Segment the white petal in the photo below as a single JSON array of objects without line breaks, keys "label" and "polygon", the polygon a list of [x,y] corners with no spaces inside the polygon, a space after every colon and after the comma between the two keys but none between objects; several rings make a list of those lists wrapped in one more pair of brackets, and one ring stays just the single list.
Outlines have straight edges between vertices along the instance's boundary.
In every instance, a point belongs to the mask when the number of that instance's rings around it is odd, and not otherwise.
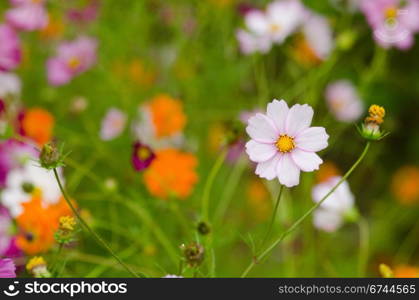
[{"label": "white petal", "polygon": [[329,136],[323,127],[310,127],[299,134],[295,139],[296,147],[306,151],[320,151],[328,146],[328,140]]},{"label": "white petal", "polygon": [[289,111],[289,109],[287,103],[283,100],[277,101],[279,100],[274,99],[271,103],[268,104],[267,109],[267,116],[271,119],[272,119],[280,134],[285,134],[285,124],[287,115]]},{"label": "white petal", "polygon": [[311,172],[319,169],[319,165],[323,162],[321,158],[316,154],[313,152],[305,151],[298,148],[295,148],[291,153],[291,155],[294,161],[301,170],[305,172]]},{"label": "white petal", "polygon": [[342,222],[342,215],[333,211],[331,211],[324,209],[318,209],[314,212],[313,219],[313,223],[315,227],[321,230],[323,230],[327,232],[333,232],[335,231],[341,226]]},{"label": "white petal", "polygon": [[289,154],[285,154],[286,155],[283,155],[278,164],[277,171],[277,175],[280,183],[288,187],[292,187],[298,185],[299,183],[300,170],[296,164],[293,161],[290,155]]},{"label": "white petal", "polygon": [[312,107],[306,104],[302,105],[296,104],[290,108],[287,118],[286,123],[286,128],[287,134],[291,136],[295,136],[303,130],[308,128],[312,122],[312,118],[314,113]]},{"label": "white petal", "polygon": [[257,113],[257,114],[249,119],[248,124],[246,130],[250,137],[256,141],[263,143],[274,143],[277,139],[279,135],[272,121],[268,117],[261,113]]},{"label": "white petal", "polygon": [[264,162],[270,159],[278,152],[277,149],[274,144],[259,143],[253,140],[250,140],[250,141],[246,143],[246,151],[249,156],[250,160],[254,161],[255,162]]},{"label": "white petal", "polygon": [[263,12],[257,11],[252,11],[245,15],[245,22],[250,31],[258,35],[263,35],[267,32],[268,28],[268,21],[265,14]]},{"label": "white petal", "polygon": [[281,153],[274,156],[274,157],[267,161],[258,164],[255,173],[260,176],[258,177],[265,178],[271,180],[277,177],[277,166],[279,161],[281,157]]}]

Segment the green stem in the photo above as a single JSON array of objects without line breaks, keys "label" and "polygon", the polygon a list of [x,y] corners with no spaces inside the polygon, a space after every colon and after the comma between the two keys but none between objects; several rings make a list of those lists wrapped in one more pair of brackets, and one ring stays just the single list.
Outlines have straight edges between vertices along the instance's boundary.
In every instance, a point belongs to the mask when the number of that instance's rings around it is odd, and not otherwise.
[{"label": "green stem", "polygon": [[57,274],[59,262],[59,258],[62,250],[63,248],[63,244],[61,243],[59,243],[59,247],[55,255],[53,266],[52,272],[52,276],[56,276],[58,279],[58,274]]},{"label": "green stem", "polygon": [[209,220],[209,210],[210,194],[215,178],[223,163],[225,159],[227,152],[226,150],[223,150],[221,154],[218,157],[210,172],[205,184],[203,192],[202,201],[202,221],[208,222]]},{"label": "green stem", "polygon": [[141,273],[138,274],[138,275],[129,268],[114,252],[104,241],[84,220],[80,215],[71,202],[62,184],[57,171],[55,167],[53,170],[55,178],[57,182],[61,192],[64,198],[74,214],[86,230],[96,239],[98,243],[102,245],[121,266],[132,275],[135,277],[145,277],[145,275]]},{"label": "green stem", "polygon": [[263,247],[266,242],[268,241],[272,231],[273,225],[275,221],[279,204],[283,190],[283,185],[280,185],[278,196],[276,200],[275,206],[272,214],[269,226],[264,238],[261,243],[260,247]]},{"label": "green stem", "polygon": [[367,142],[366,146],[360,156],[350,169],[346,173],[332,189],[318,202],[314,205],[301,217],[288,229],[284,232],[269,246],[256,257],[252,261],[242,274],[241,277],[246,277],[248,273],[252,270],[254,266],[266,256],[286,237],[293,232],[294,232],[297,227],[330,196],[340,185],[343,182],[348,178],[364,158],[370,146],[370,142]]}]

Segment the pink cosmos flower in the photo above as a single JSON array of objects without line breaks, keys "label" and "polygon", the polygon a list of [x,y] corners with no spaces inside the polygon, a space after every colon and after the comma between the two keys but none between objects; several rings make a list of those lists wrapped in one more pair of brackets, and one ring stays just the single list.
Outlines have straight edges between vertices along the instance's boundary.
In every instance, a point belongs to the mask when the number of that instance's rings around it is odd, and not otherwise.
[{"label": "pink cosmos flower", "polygon": [[419,1],[415,0],[408,0],[404,1],[398,0],[362,0],[359,7],[366,17],[368,22],[373,30],[375,41],[384,48],[388,48],[394,46],[403,50],[408,49],[414,44],[414,34],[419,31]]},{"label": "pink cosmos flower", "polygon": [[289,108],[287,104],[284,100],[279,101],[275,99],[267,105],[267,114],[259,113],[249,119],[246,130],[251,139],[246,145],[246,151],[249,156],[250,160],[257,163],[256,174],[263,178],[271,180],[277,177],[280,183],[288,187],[291,187],[299,184],[300,171],[309,172],[316,170],[323,161],[315,152],[319,151],[327,147],[328,143],[328,135],[323,127],[310,127],[313,115],[313,109],[307,104],[301,105],[297,104]]},{"label": "pink cosmos flower", "polygon": [[126,116],[121,110],[114,108],[110,108],[112,109],[109,109],[102,121],[102,127],[101,125],[100,135],[101,139],[107,141],[115,138],[121,134],[125,127],[126,121]]},{"label": "pink cosmos flower", "polygon": [[18,76],[12,73],[4,72],[0,72],[0,99],[4,99],[8,97],[9,96],[19,96],[21,91],[21,82]]},{"label": "pink cosmos flower", "polygon": [[355,121],[360,118],[363,113],[363,105],[361,100],[354,86],[350,81],[346,80],[340,80],[332,83],[327,86],[325,95],[326,99],[329,109],[336,119],[343,122],[351,122]]},{"label": "pink cosmos flower", "polygon": [[6,259],[0,259],[0,278],[15,278],[16,276],[16,272],[15,274],[16,267],[12,259],[8,258],[4,258]]},{"label": "pink cosmos flower", "polygon": [[66,41],[59,45],[57,49],[57,55],[47,61],[48,80],[50,84],[56,86],[63,85],[71,81],[73,77],[89,69],[96,61],[96,57],[97,41],[92,38],[82,36],[73,41]]},{"label": "pink cosmos flower", "polygon": [[[350,190],[349,185],[345,180],[320,206],[314,213],[313,218],[313,222],[316,228],[329,232],[336,231],[341,225],[346,215],[353,209],[354,203],[354,197]],[[341,176],[335,176],[322,183],[316,185],[312,190],[312,197],[314,202],[318,202],[341,180]]]},{"label": "pink cosmos flower", "polygon": [[78,23],[85,22],[85,23],[93,21],[97,18],[99,9],[100,7],[100,2],[96,0],[92,0],[85,6],[86,7],[69,9],[67,13],[67,15],[68,19],[76,23]]},{"label": "pink cosmos flower", "polygon": [[0,71],[8,71],[13,69],[17,67],[21,60],[21,47],[19,38],[14,29],[8,25],[4,24],[0,24]]},{"label": "pink cosmos flower", "polygon": [[245,54],[248,54],[256,52],[266,53],[270,50],[273,44],[280,44],[292,33],[293,33],[301,22],[304,10],[302,4],[297,0],[285,0],[283,1],[275,1],[269,4],[265,11],[253,9],[247,12],[244,19],[247,30],[238,30],[236,36],[240,44],[241,51]]},{"label": "pink cosmos flower", "polygon": [[27,31],[32,31],[42,29],[48,25],[48,14],[45,8],[44,4],[45,0],[10,0],[13,7],[6,12],[6,19],[8,23],[17,29]]}]

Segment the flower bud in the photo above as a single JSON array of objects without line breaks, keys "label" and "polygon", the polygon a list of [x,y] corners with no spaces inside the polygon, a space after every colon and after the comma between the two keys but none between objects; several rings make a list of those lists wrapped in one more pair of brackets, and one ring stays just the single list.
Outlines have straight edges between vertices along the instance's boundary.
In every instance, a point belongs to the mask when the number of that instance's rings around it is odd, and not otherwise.
[{"label": "flower bud", "polygon": [[210,224],[206,224],[208,223],[201,221],[203,222],[199,222],[197,226],[197,231],[202,235],[206,235],[210,233],[211,229],[209,225]]},{"label": "flower bud", "polygon": [[379,140],[385,137],[388,134],[383,132],[380,129],[380,125],[384,122],[385,110],[383,107],[376,105],[371,105],[368,111],[369,115],[365,119],[360,130],[360,134],[365,138],[369,140]]},{"label": "flower bud", "polygon": [[43,168],[48,169],[53,169],[61,165],[62,165],[62,153],[58,148],[56,143],[54,142],[50,142],[45,144],[42,148],[40,155],[40,163]]},{"label": "flower bud", "polygon": [[204,250],[203,246],[195,242],[193,242],[187,245],[181,245],[181,249],[183,252],[184,257],[187,263],[190,267],[194,267],[199,266],[202,262],[204,258]]},{"label": "flower bud", "polygon": [[75,229],[76,223],[74,217],[70,216],[61,216],[59,220],[59,227],[56,233],[55,232],[55,237],[56,241],[60,244],[68,244],[73,241],[74,241],[73,233]]}]

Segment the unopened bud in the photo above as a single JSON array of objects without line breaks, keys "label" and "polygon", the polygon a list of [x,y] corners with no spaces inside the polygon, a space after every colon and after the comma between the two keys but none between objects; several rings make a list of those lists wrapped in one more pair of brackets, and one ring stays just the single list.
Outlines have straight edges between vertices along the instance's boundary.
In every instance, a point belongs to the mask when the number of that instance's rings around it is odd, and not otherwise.
[{"label": "unopened bud", "polygon": [[51,277],[51,275],[47,268],[47,265],[43,257],[38,256],[40,257],[34,257],[30,259],[26,266],[27,271],[37,278],[47,278]]},{"label": "unopened bud", "polygon": [[204,258],[204,249],[202,245],[195,242],[193,242],[187,245],[181,245],[181,248],[183,252],[184,257],[187,263],[190,267],[194,267],[199,266],[202,262]]}]

